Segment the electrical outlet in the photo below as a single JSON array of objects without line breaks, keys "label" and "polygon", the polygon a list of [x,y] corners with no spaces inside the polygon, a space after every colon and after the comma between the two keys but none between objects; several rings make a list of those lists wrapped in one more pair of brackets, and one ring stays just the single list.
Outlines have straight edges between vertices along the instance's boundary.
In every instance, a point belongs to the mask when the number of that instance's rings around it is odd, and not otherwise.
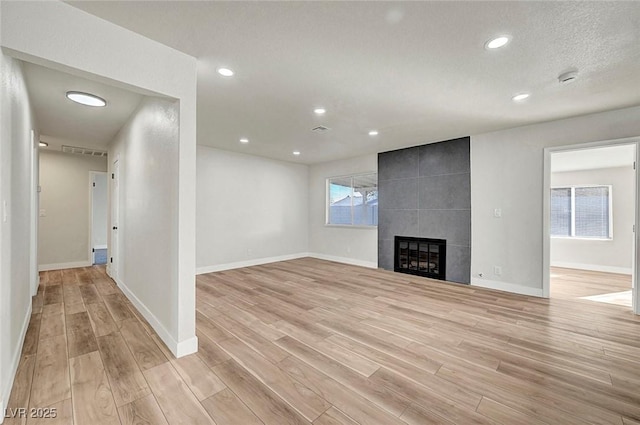
[{"label": "electrical outlet", "polygon": [[502,275],[502,267],[500,266],[494,266],[494,274],[498,276]]},{"label": "electrical outlet", "polygon": [[494,210],[494,217],[497,218],[502,218],[502,212],[501,208],[497,208],[495,209]]}]

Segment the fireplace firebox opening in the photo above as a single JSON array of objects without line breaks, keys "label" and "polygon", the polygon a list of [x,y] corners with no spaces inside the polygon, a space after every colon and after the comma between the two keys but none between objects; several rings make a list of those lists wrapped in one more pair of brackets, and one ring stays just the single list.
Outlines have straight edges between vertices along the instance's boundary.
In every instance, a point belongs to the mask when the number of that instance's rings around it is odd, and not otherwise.
[{"label": "fireplace firebox opening", "polygon": [[399,272],[417,275],[430,278],[442,280],[446,280],[446,240],[399,236],[395,236],[395,256],[394,271]]}]

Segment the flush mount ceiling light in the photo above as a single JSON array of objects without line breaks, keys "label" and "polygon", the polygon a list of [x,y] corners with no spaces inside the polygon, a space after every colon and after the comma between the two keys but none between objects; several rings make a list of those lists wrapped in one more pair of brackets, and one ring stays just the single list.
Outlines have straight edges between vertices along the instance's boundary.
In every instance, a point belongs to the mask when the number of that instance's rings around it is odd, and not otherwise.
[{"label": "flush mount ceiling light", "polygon": [[301,154],[300,151],[293,151],[293,155],[298,156]]},{"label": "flush mount ceiling light", "polygon": [[106,100],[98,96],[88,93],[76,91],[69,91],[65,94],[67,98],[75,102],[86,106],[99,107],[103,107],[107,104]]},{"label": "flush mount ceiling light", "polygon": [[326,113],[326,109],[321,107],[314,109],[314,113],[317,115],[322,115]]},{"label": "flush mount ceiling light", "polygon": [[50,145],[47,142],[39,141],[39,147],[47,147]]},{"label": "flush mount ceiling light", "polygon": [[239,141],[244,144],[249,143],[249,139],[245,138],[240,138]]},{"label": "flush mount ceiling light", "polygon": [[505,35],[502,35],[491,39],[485,43],[485,48],[489,50],[496,49],[503,47],[510,42],[510,37]]},{"label": "flush mount ceiling light", "polygon": [[372,130],[367,133],[371,136],[376,136],[380,133],[376,130]]},{"label": "flush mount ceiling light", "polygon": [[511,98],[515,102],[521,102],[530,97],[530,94],[528,93],[519,93],[521,94],[517,94]]},{"label": "flush mount ceiling light", "polygon": [[222,67],[220,68],[218,68],[217,71],[220,75],[226,77],[230,77],[234,75],[234,73],[231,69]]}]

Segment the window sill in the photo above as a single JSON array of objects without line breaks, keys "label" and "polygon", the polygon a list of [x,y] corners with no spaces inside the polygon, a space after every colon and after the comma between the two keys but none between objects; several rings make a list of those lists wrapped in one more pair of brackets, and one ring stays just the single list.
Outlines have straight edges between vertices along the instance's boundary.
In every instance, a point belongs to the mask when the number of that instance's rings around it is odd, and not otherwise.
[{"label": "window sill", "polygon": [[325,224],[324,226],[326,227],[343,228],[366,229],[373,229],[377,230],[378,226],[357,225],[350,225],[330,224]]},{"label": "window sill", "polygon": [[552,234],[551,239],[571,240],[590,241],[613,241],[613,237],[609,238],[600,238],[580,237],[560,236],[553,236]]}]

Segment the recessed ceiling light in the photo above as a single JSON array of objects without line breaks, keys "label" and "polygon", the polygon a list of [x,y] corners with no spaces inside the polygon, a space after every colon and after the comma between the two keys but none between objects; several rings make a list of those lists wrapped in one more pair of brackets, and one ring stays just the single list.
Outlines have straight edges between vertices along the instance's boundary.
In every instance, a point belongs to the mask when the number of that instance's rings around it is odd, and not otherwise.
[{"label": "recessed ceiling light", "polygon": [[300,151],[293,151],[293,155],[299,156],[300,155]]},{"label": "recessed ceiling light", "polygon": [[67,98],[77,103],[87,106],[98,107],[102,107],[106,106],[106,100],[102,98],[92,94],[83,92],[75,91],[69,91],[65,94]]},{"label": "recessed ceiling light", "polygon": [[376,130],[372,130],[367,133],[371,136],[375,136],[379,134],[380,133]]},{"label": "recessed ceiling light", "polygon": [[39,147],[47,147],[50,145],[47,142],[39,141]]},{"label": "recessed ceiling light", "polygon": [[221,67],[223,68],[218,68],[217,71],[220,75],[226,77],[230,77],[234,75],[234,73],[231,69]]},{"label": "recessed ceiling light", "polygon": [[249,143],[249,139],[245,138],[241,138],[240,140],[239,138],[240,143],[247,144],[245,143]]},{"label": "recessed ceiling light", "polygon": [[516,102],[520,102],[530,97],[530,94],[528,93],[521,93],[512,97],[512,100]]},{"label": "recessed ceiling light", "polygon": [[322,115],[326,113],[326,109],[321,107],[314,109],[314,113],[318,115]]},{"label": "recessed ceiling light", "polygon": [[504,46],[509,43],[511,37],[504,35],[493,38],[485,43],[485,48],[488,49],[497,49]]}]

